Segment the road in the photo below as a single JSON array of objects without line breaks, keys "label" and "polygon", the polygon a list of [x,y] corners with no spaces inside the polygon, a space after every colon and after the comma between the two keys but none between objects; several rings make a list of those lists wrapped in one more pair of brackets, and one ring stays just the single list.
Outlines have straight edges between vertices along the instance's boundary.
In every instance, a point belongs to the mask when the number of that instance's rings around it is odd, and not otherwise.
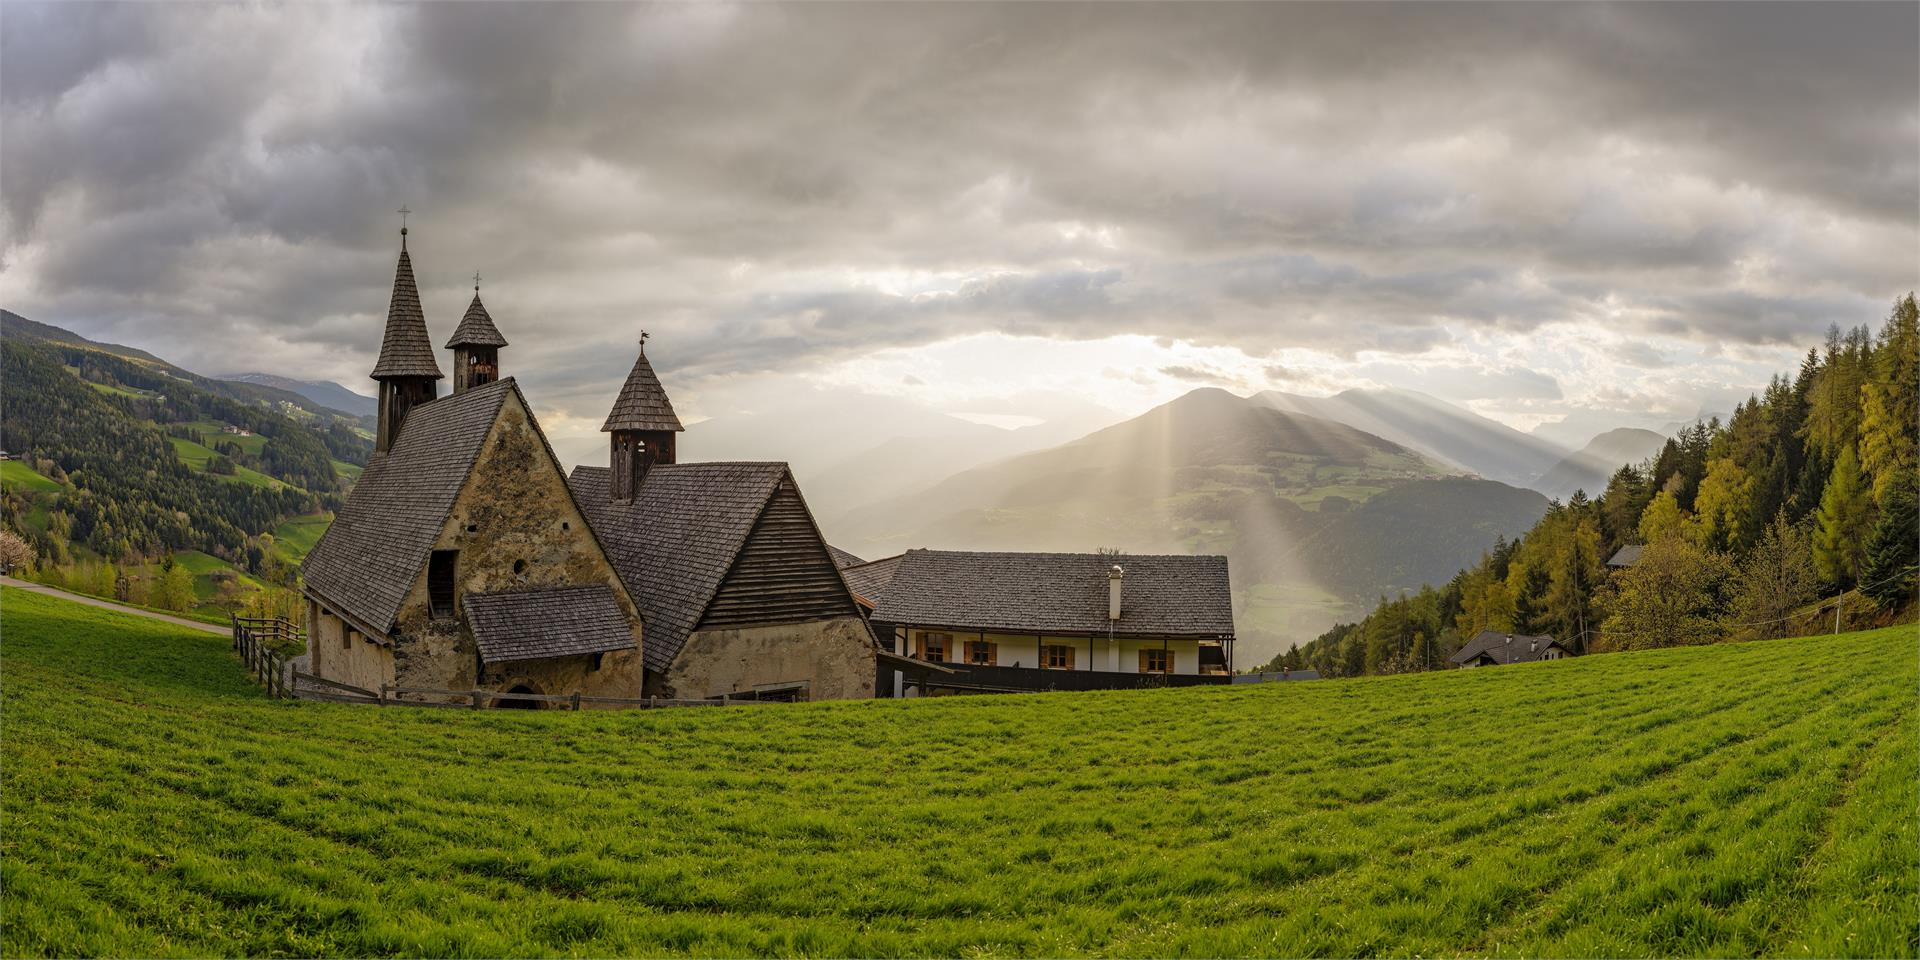
[{"label": "road", "polygon": [[231,636],[230,628],[124,605],[118,603],[70,593],[40,584],[20,580],[0,575],[0,586],[54,596],[70,601],[152,619],[183,627],[225,636]]}]

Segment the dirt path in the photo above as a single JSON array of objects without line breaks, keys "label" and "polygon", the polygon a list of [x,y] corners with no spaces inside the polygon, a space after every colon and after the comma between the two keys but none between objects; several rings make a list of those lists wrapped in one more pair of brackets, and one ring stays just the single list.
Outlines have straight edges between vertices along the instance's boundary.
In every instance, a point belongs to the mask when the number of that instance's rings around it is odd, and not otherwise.
[{"label": "dirt path", "polygon": [[70,593],[40,584],[0,576],[0,585],[10,588],[44,594],[87,605],[103,608],[152,619],[187,628],[199,630],[224,636],[232,635],[230,628],[124,605],[113,602]]}]

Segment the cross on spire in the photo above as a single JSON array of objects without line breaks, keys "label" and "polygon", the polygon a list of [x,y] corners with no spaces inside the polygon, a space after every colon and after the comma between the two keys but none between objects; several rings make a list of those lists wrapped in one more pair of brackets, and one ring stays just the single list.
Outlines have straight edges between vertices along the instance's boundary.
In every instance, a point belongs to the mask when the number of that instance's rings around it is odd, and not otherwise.
[{"label": "cross on spire", "polygon": [[400,232],[402,239],[403,250],[405,249],[406,239],[408,232],[406,221],[407,216],[412,212],[407,206],[403,205],[397,212],[402,216],[402,226]]},{"label": "cross on spire", "polygon": [[477,295],[480,288],[481,276],[480,272],[477,270],[473,277],[474,283],[474,288]]}]

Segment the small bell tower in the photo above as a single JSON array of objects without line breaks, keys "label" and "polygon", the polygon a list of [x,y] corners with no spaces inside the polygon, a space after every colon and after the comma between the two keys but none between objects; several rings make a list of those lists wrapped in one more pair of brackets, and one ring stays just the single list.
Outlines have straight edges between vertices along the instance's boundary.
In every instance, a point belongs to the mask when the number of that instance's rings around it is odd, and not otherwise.
[{"label": "small bell tower", "polygon": [[611,497],[617,502],[630,502],[635,496],[649,469],[656,464],[676,463],[676,434],[684,430],[645,353],[646,334],[643,330],[640,341],[640,353],[602,429],[610,434]]},{"label": "small bell tower", "polygon": [[474,276],[475,295],[458,327],[445,346],[454,351],[453,395],[459,395],[468,390],[500,379],[498,349],[508,345],[493,323],[479,295],[480,274],[476,272]]},{"label": "small bell tower", "polygon": [[378,419],[375,454],[383,454],[391,448],[409,411],[414,407],[432,401],[437,395],[437,381],[443,377],[434,357],[407,248],[408,229],[403,220],[409,211],[403,206],[400,251],[381,350],[371,377],[378,382]]}]

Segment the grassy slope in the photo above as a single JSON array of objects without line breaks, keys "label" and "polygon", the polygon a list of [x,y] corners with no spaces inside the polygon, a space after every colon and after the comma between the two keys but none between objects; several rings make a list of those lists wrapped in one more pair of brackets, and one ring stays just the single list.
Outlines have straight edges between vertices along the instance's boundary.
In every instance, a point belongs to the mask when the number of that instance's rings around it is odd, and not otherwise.
[{"label": "grassy slope", "polygon": [[221,640],[9,590],[4,597],[4,835],[0,839],[0,949],[9,954],[1018,954],[1913,955],[1916,911],[1914,630],[1614,656],[1427,676],[1254,687],[624,713],[488,713],[265,702],[244,680]]},{"label": "grassy slope", "polygon": [[[177,437],[168,438],[181,461],[196,472],[206,473],[215,451],[203,444]],[[217,475],[224,479],[264,487],[278,487],[287,486],[284,482],[247,467],[236,465],[234,475]]]},{"label": "grassy slope", "polygon": [[305,515],[287,520],[273,531],[274,540],[282,555],[295,562],[302,560],[330,525],[331,518],[327,513]]},{"label": "grassy slope", "polygon": [[23,491],[30,493],[57,492],[62,488],[59,483],[40,474],[22,461],[0,461],[0,487],[10,492]]}]

